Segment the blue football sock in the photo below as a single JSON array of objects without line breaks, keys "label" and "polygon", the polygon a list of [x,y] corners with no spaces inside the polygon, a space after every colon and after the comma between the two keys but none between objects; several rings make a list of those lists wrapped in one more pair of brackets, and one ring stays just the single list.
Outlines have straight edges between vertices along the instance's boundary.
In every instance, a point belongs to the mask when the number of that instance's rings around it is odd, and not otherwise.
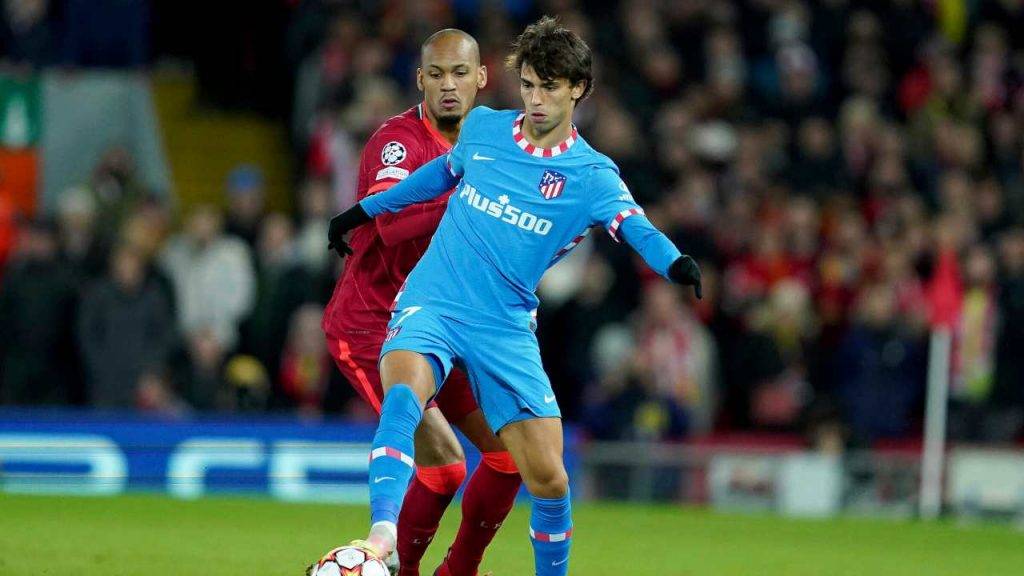
[{"label": "blue football sock", "polygon": [[561,498],[549,499],[532,497],[533,502],[530,525],[531,540],[534,548],[536,576],[563,576],[567,574],[572,531],[570,496],[567,494]]},{"label": "blue football sock", "polygon": [[389,389],[384,398],[379,425],[373,440],[369,468],[369,483],[371,514],[371,525],[381,521],[397,524],[402,503],[414,470],[414,434],[422,417],[422,411],[415,393],[407,385],[399,384]]}]

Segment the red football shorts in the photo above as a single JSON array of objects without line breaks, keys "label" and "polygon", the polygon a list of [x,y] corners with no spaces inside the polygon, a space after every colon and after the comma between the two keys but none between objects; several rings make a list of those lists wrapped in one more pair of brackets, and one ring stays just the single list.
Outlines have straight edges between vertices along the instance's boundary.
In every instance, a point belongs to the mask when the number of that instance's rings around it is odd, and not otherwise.
[{"label": "red football shorts", "polygon": [[[383,390],[378,367],[378,361],[384,335],[380,333],[379,337],[367,335],[357,339],[343,340],[328,336],[327,341],[329,351],[340,371],[360,396],[380,415],[383,398]],[[440,392],[426,407],[438,407],[449,422],[458,422],[478,408],[467,377],[463,371],[453,367]]]}]

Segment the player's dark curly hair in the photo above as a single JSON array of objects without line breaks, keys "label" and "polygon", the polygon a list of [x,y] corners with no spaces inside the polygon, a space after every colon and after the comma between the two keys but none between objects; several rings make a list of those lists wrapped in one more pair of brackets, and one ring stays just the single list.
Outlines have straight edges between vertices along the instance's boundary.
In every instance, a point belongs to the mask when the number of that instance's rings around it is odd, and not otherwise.
[{"label": "player's dark curly hair", "polygon": [[549,16],[545,16],[536,22],[528,26],[511,46],[512,51],[505,59],[506,68],[518,74],[524,64],[530,65],[541,79],[567,78],[572,86],[582,80],[586,81],[586,86],[579,100],[583,101],[593,90],[592,55],[590,48],[575,32],[561,26],[557,19]]}]

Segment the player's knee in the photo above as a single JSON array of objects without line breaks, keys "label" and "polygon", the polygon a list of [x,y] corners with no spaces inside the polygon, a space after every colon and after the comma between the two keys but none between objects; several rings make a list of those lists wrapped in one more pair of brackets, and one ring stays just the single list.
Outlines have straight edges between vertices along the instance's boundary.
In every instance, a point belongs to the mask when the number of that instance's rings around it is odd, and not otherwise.
[{"label": "player's knee", "polygon": [[438,466],[465,462],[466,458],[461,446],[457,441],[451,442],[446,439],[437,437],[432,437],[421,442],[417,437],[416,456],[416,461],[418,465],[429,466]]},{"label": "player's knee", "polygon": [[563,497],[567,494],[569,489],[568,482],[568,475],[563,466],[552,466],[532,471],[529,478],[524,477],[529,493],[535,497],[546,498],[559,498]]},{"label": "player's knee", "polygon": [[465,455],[461,445],[448,424],[436,409],[428,409],[415,434],[416,461],[419,466],[440,466],[465,462]]}]

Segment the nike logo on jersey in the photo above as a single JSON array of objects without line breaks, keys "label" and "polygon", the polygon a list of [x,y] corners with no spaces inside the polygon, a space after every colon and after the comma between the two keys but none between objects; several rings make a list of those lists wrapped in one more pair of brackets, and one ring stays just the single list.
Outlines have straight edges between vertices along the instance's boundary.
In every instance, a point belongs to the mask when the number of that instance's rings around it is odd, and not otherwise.
[{"label": "nike logo on jersey", "polygon": [[472,159],[476,161],[492,161],[496,159],[494,158],[480,155],[478,152],[474,152]]},{"label": "nike logo on jersey", "polygon": [[557,566],[563,564],[568,561],[568,558],[566,558],[559,561],[552,561],[552,566]]},{"label": "nike logo on jersey", "polygon": [[422,309],[422,307],[418,306],[411,306],[401,311],[401,315],[399,319],[394,323],[396,327],[400,325],[406,319],[410,316]]},{"label": "nike logo on jersey", "polygon": [[383,476],[385,477],[377,477],[374,479],[374,483],[376,484],[386,480],[396,480],[396,478],[387,476]]},{"label": "nike logo on jersey", "polygon": [[551,403],[555,401],[555,395],[547,396],[546,394],[544,397],[544,402],[547,403]]}]

